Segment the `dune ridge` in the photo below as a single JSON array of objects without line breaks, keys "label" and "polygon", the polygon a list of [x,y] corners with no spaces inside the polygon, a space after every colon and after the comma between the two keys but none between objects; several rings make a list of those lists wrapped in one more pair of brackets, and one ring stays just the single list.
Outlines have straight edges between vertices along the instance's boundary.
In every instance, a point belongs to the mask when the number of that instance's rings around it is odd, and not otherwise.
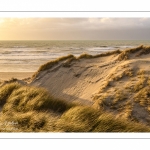
[{"label": "dune ridge", "polygon": [[[117,117],[123,116],[123,117],[142,122],[149,124],[150,120],[149,114],[150,112],[149,102],[150,98],[149,93],[149,89],[150,77],[149,79],[150,71],[150,47],[141,45],[135,48],[123,50],[123,51],[118,50],[108,53],[93,56],[86,54],[84,54],[76,58],[74,56],[68,57],[63,61],[59,61],[51,67],[44,70],[39,71],[33,79],[30,85],[39,87],[43,87],[47,89],[54,96],[58,98],[63,98],[71,102],[76,102],[80,103],[84,105],[93,105],[99,109],[103,109],[117,114]],[[140,93],[143,89],[143,98],[140,98]]]}]

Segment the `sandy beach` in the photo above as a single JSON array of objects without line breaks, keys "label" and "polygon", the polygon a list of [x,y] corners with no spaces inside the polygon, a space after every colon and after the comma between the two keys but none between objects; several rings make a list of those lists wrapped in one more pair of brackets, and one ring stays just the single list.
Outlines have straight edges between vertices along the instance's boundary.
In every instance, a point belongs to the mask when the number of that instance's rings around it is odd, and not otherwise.
[{"label": "sandy beach", "polygon": [[0,80],[10,80],[12,78],[23,79],[31,77],[33,74],[33,72],[0,72]]}]

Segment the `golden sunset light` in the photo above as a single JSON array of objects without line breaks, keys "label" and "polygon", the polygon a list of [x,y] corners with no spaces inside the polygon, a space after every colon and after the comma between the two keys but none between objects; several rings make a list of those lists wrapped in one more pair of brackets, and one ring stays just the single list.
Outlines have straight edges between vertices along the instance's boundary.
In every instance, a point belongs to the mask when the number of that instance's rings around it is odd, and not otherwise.
[{"label": "golden sunset light", "polygon": [[1,18],[0,21],[0,40],[116,40],[120,39],[122,40],[127,39],[125,40],[132,39],[130,40],[143,39],[150,39],[149,29],[150,25],[150,19],[148,18]]}]

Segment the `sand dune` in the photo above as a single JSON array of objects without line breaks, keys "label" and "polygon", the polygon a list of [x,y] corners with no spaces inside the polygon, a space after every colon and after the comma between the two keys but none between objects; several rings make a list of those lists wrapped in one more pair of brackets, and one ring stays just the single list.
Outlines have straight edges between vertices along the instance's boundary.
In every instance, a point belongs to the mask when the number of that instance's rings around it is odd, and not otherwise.
[{"label": "sand dune", "polygon": [[93,95],[98,92],[100,87],[106,79],[109,74],[109,73],[113,65],[115,68],[116,61],[116,57],[117,56],[113,55],[112,56],[99,58],[89,59],[82,59],[71,62],[70,67],[63,67],[64,61],[49,69],[38,74],[38,76],[32,81],[31,85],[44,87],[45,88],[49,90],[55,97],[63,98],[70,101],[77,101],[85,104],[91,104],[93,103],[92,98]]},{"label": "sand dune", "polygon": [[62,57],[42,65],[32,77],[24,79],[26,77],[22,75],[22,80],[14,78],[0,82],[0,121],[4,122],[8,121],[9,123],[13,121],[17,124],[10,124],[10,128],[6,125],[6,129],[1,126],[0,131],[11,132],[9,131],[17,132],[21,132],[25,131],[30,132],[49,132],[109,132],[149,132],[150,130],[149,126],[150,122],[150,47],[140,46],[138,47],[121,51],[119,50],[94,56],[86,54],[83,54],[77,58],[72,55]]},{"label": "sand dune", "polygon": [[38,72],[31,82],[30,85],[46,88],[53,96],[70,101],[74,101],[80,103],[84,105],[94,105],[96,108],[106,110],[111,112],[116,113],[116,117],[121,117],[129,118],[136,121],[137,120],[149,124],[150,122],[150,105],[149,107],[150,99],[150,61],[150,47],[139,46],[139,47],[122,51],[115,52],[111,54],[107,55],[101,55],[97,57],[84,57],[76,58],[71,61],[67,59],[60,61],[55,64],[48,69]]}]

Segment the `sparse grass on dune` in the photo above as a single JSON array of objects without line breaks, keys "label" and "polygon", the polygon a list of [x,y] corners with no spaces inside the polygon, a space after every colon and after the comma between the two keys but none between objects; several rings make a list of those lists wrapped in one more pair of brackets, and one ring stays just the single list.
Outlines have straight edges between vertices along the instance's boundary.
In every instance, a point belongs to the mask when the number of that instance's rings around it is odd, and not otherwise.
[{"label": "sparse grass on dune", "polygon": [[145,47],[142,45],[139,46],[134,48],[130,48],[126,50],[126,52],[133,53],[137,52]]},{"label": "sparse grass on dune", "polygon": [[57,59],[53,61],[51,61],[43,65],[39,68],[38,72],[43,71],[49,69],[54,66],[54,65],[59,63],[61,61],[67,60],[67,59],[75,57],[72,55],[67,55],[69,56],[64,56]]},{"label": "sparse grass on dune", "polygon": [[71,62],[78,59],[75,58],[77,57],[72,57],[68,59],[63,63],[63,67],[70,67],[71,66]]},{"label": "sparse grass on dune", "polygon": [[150,87],[148,86],[145,87],[137,92],[134,97],[135,102],[138,102],[141,106],[148,107],[149,107],[150,99]]},{"label": "sparse grass on dune", "polygon": [[[97,94],[95,94],[94,101],[95,105],[94,103],[95,108],[103,109],[103,111],[111,111],[120,115],[121,117],[129,119],[134,120],[137,122],[143,122],[143,121],[147,124],[149,124],[150,122],[148,114],[149,114],[150,110],[149,103],[150,105],[150,83],[149,72],[148,70],[144,70],[141,68],[132,68],[132,66],[129,67],[131,68],[126,68],[117,72],[118,70],[114,70],[117,71],[113,73],[116,75],[110,75],[107,81],[108,82],[104,87],[106,88],[101,88]],[[108,85],[112,85],[113,86],[108,86]],[[144,116],[143,114],[145,114],[145,118]]]},{"label": "sparse grass on dune", "polygon": [[46,71],[44,70],[50,69],[55,65],[59,64],[58,63],[66,60],[67,61],[63,63],[64,68],[65,67],[69,67],[71,62],[75,60],[86,59],[96,58],[108,56],[115,54],[119,54],[122,52],[119,50],[114,50],[114,51],[103,53],[95,55],[86,54],[82,54],[78,57],[76,57],[73,55],[64,56],[59,58],[55,60],[53,60],[49,62],[48,62],[45,64],[41,66],[40,67],[37,72],[34,73],[32,77],[33,79],[37,77],[37,75],[42,71]]},{"label": "sparse grass on dune", "polygon": [[143,48],[141,52],[136,56],[139,56],[145,54],[149,54],[150,52],[150,46],[143,46]]},{"label": "sparse grass on dune", "polygon": [[120,90],[116,91],[116,95],[115,93],[113,100],[113,104],[115,104],[121,101],[123,101],[127,99],[128,97],[127,98],[127,93],[124,92]]},{"label": "sparse grass on dune", "polygon": [[119,50],[116,50],[112,51],[104,53],[99,54],[94,56],[94,58],[101,57],[109,56],[115,54],[120,54],[122,52]]},{"label": "sparse grass on dune", "polygon": [[139,80],[134,86],[134,92],[138,91],[145,87],[146,82],[147,78],[145,76],[141,76]]},{"label": "sparse grass on dune", "polygon": [[147,80],[148,80],[146,75],[146,71],[141,69],[140,68],[137,72],[137,76],[135,76],[139,79],[138,80],[135,84],[133,90],[134,88],[134,92],[137,92],[143,88],[147,86],[148,82]]},{"label": "sparse grass on dune", "polygon": [[86,58],[84,59],[96,58],[100,57],[109,56],[115,54],[119,54],[122,52],[119,50],[114,50],[114,51],[103,53],[95,55],[86,54],[85,52],[85,54],[81,54],[77,59],[81,59]]},{"label": "sparse grass on dune", "polygon": [[133,48],[128,49],[123,51],[122,52],[119,56],[118,59],[120,61],[129,59],[129,55],[132,53],[137,53],[135,52],[139,53],[135,56],[140,56],[144,54],[149,54],[150,52],[150,46],[146,46],[140,45],[140,46]]},{"label": "sparse grass on dune", "polygon": [[64,56],[52,61],[48,62],[45,64],[41,66],[40,67],[37,72],[36,71],[34,75],[33,73],[33,78],[36,77],[39,72],[52,68],[52,67],[60,62],[68,59],[75,58],[73,55],[67,55],[69,56]]},{"label": "sparse grass on dune", "polygon": [[82,54],[76,59],[81,59],[86,58],[84,59],[89,59],[95,57],[92,55],[88,54],[84,53],[86,54]]},{"label": "sparse grass on dune", "polygon": [[143,45],[139,46],[135,48],[131,48],[123,51],[122,52],[118,57],[119,62],[120,61],[129,59],[129,54],[137,52],[142,49],[143,49]]}]

